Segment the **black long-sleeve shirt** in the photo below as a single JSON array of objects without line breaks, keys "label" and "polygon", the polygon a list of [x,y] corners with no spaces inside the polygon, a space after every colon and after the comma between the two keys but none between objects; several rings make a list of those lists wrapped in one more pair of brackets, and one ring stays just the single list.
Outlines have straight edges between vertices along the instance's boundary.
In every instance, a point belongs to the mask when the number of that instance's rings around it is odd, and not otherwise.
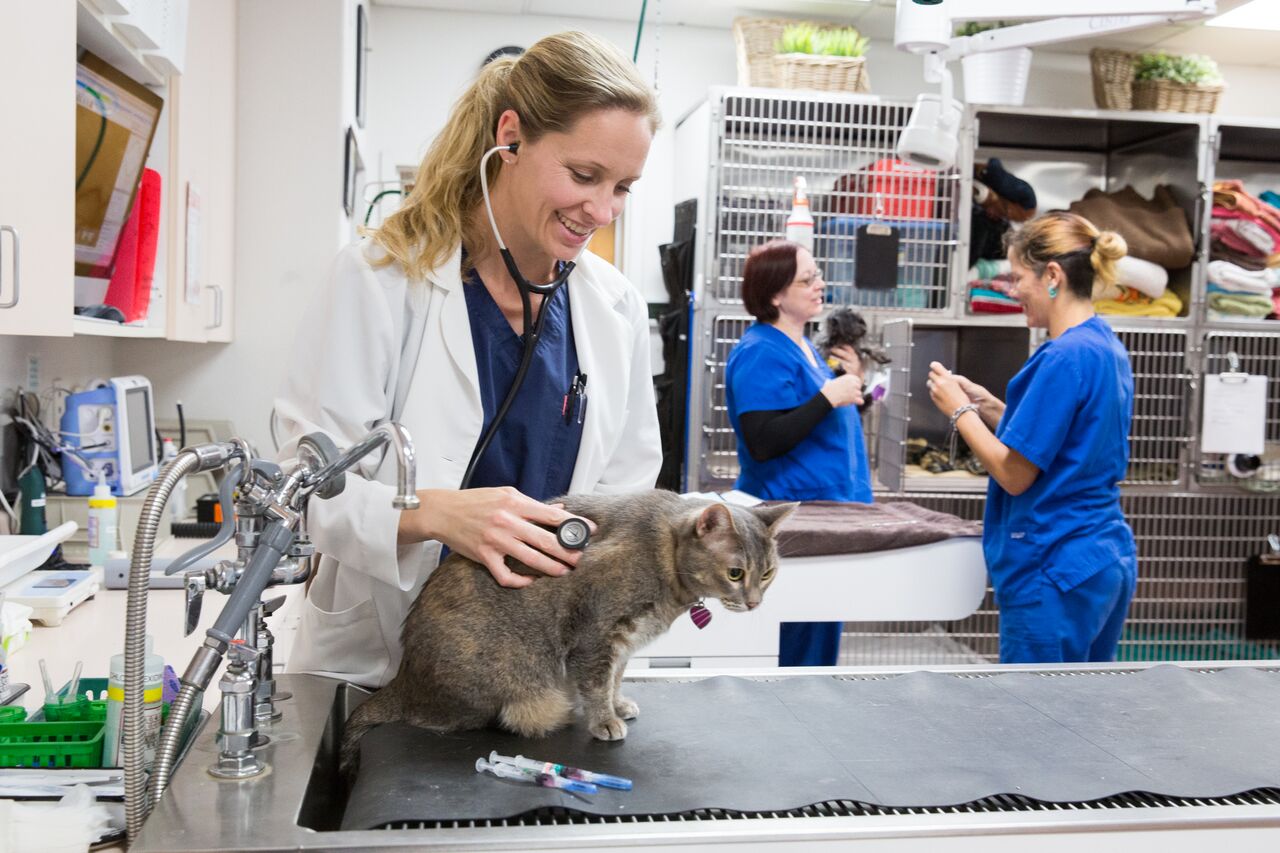
[{"label": "black long-sleeve shirt", "polygon": [[786,454],[804,440],[817,425],[833,408],[827,398],[819,391],[805,403],[791,409],[771,410],[760,410],[742,413],[738,419],[743,440],[753,460],[763,462]]}]

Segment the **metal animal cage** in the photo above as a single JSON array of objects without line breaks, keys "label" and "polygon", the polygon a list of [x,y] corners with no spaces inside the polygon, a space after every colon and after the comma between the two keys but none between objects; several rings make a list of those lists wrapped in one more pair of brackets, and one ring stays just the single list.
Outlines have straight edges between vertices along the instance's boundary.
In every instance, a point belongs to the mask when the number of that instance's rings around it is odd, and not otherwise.
[{"label": "metal animal cage", "polygon": [[[806,178],[815,225],[814,258],[825,274],[827,303],[877,310],[940,314],[948,309],[958,227],[959,173],[912,170],[894,158],[897,139],[910,117],[912,105],[849,94],[719,88],[676,129],[681,158],[706,164],[708,177],[702,204],[698,260],[700,283],[695,298],[692,351],[691,408],[704,414],[702,422],[690,421],[686,487],[696,489],[728,486],[737,473],[735,443],[724,409],[723,368],[727,354],[751,320],[743,313],[741,293],[743,267],[750,249],[784,235],[796,175]],[[855,265],[858,226],[879,220],[893,227],[899,235],[898,286],[888,290],[859,289]]]},{"label": "metal animal cage", "polygon": [[[1280,337],[1276,333],[1262,332],[1209,331],[1204,334],[1203,351],[1203,369],[1206,374],[1228,371],[1230,364],[1229,354],[1235,353],[1241,371],[1268,377],[1266,428],[1265,434],[1268,451],[1263,457],[1270,463],[1253,480],[1235,480],[1226,471],[1226,455],[1200,452],[1197,461],[1198,480],[1203,486],[1230,485],[1263,492],[1280,492],[1280,460],[1273,457],[1280,457]],[[1197,422],[1201,413],[1196,413]]]},{"label": "metal animal cage", "polygon": [[1193,376],[1186,357],[1188,335],[1185,330],[1158,330],[1147,328],[1115,328],[1115,332],[1129,353],[1134,382],[1134,410],[1129,439],[1129,466],[1124,485],[1159,484],[1182,484],[1191,439],[1189,412]]}]

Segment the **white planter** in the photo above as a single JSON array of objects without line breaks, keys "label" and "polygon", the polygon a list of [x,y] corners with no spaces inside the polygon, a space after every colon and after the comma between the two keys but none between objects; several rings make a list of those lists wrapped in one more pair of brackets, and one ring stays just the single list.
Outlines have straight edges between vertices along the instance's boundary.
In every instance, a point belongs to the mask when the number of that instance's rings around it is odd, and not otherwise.
[{"label": "white planter", "polygon": [[965,98],[968,103],[1012,105],[1023,105],[1032,55],[1030,48],[1014,48],[1007,50],[973,54],[962,57]]}]

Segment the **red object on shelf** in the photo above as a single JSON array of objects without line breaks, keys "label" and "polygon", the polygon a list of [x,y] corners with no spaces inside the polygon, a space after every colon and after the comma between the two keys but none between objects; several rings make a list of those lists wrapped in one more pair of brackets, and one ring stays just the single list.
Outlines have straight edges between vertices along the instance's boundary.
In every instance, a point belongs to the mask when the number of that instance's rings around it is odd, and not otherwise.
[{"label": "red object on shelf", "polygon": [[161,175],[153,169],[145,169],[134,202],[133,208],[121,234],[111,278],[104,302],[117,308],[123,313],[126,322],[137,322],[147,317],[158,244],[161,196]]},{"label": "red object on shelf", "polygon": [[937,185],[937,171],[917,167],[895,158],[883,158],[857,172],[842,176],[835,184],[835,212],[888,219],[934,219]]}]

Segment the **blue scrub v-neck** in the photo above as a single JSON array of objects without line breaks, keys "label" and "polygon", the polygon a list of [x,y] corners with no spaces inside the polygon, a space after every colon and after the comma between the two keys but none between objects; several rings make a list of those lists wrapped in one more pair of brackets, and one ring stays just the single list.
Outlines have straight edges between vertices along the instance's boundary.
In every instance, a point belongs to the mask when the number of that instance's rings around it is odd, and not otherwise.
[{"label": "blue scrub v-neck", "polygon": [[[580,418],[570,416],[566,424],[564,401],[579,367],[571,319],[568,284],[544,301],[541,310],[547,312],[542,334],[523,384],[486,452],[475,466],[472,487],[513,486],[522,493],[537,500],[546,500],[569,491],[582,433]],[[523,338],[515,333],[475,270],[471,272],[464,285],[484,415],[482,432],[488,428],[514,380],[523,352]],[[586,417],[585,403],[580,413]]]}]

